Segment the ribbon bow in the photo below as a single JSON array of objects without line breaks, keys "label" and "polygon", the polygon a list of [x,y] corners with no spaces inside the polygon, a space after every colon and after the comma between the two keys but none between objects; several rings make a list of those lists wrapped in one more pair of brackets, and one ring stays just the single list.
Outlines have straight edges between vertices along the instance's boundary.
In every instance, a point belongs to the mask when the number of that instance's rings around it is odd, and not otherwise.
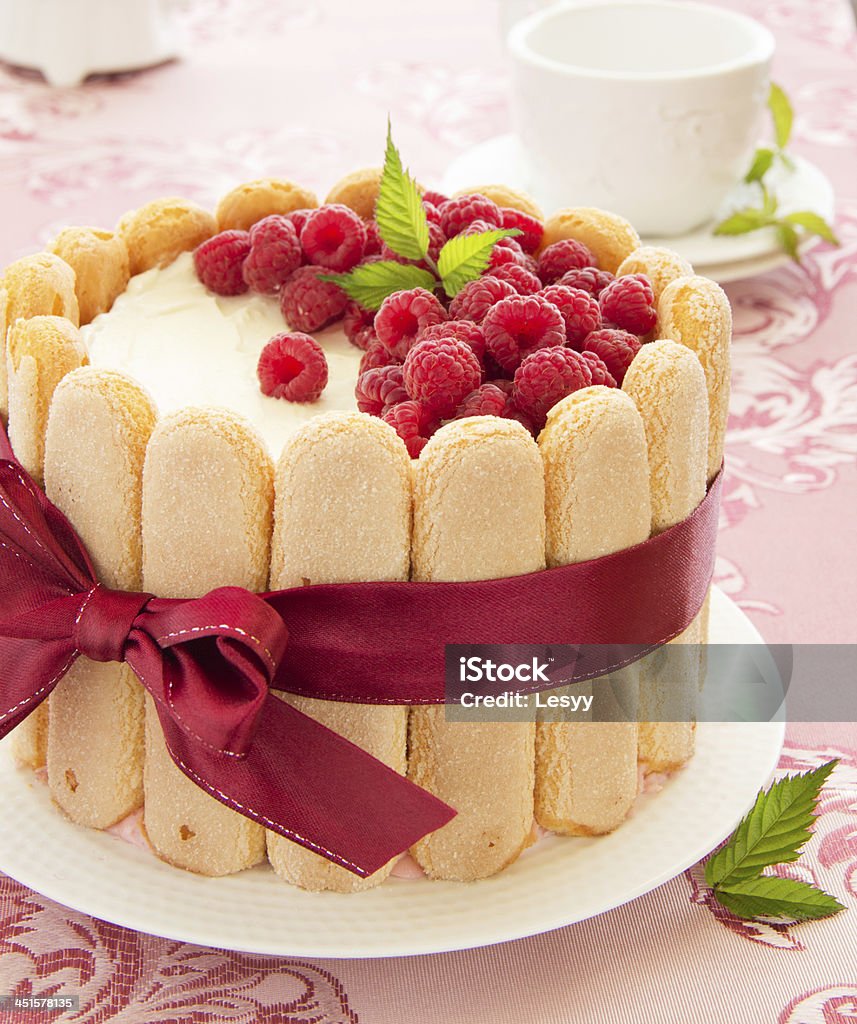
[{"label": "ribbon bow", "polygon": [[353,744],[272,695],[269,689],[287,647],[288,632],[282,618],[263,598],[240,588],[220,588],[197,600],[160,599],[149,594],[112,591],[99,585],[87,552],[68,522],[14,460],[0,425],[0,738],[43,702],[80,654],[96,661],[126,661],[154,699],[170,756],[185,774],[222,803],[363,877],[373,873],[424,835],[449,821],[454,811]]}]

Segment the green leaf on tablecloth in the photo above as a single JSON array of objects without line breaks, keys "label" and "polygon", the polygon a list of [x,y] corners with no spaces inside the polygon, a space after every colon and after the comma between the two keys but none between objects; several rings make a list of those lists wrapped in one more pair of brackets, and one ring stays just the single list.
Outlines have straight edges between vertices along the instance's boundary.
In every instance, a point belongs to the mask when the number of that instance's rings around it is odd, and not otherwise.
[{"label": "green leaf on tablecloth", "polygon": [[775,156],[773,149],[763,147],[756,150],[752,164],[744,179],[748,183],[760,181],[772,166]]},{"label": "green leaf on tablecloth", "polygon": [[784,90],[775,83],[771,83],[768,100],[768,105],[773,120],[775,137],[778,148],[782,150],[786,148],[790,139],[793,122],[793,108]]},{"label": "green leaf on tablecloth", "polygon": [[824,918],[846,909],[837,899],[811,885],[789,878],[774,876],[762,876],[732,883],[728,888],[719,887],[716,894],[719,902],[736,916],[746,920],[760,918],[784,921],[801,921]]},{"label": "green leaf on tablecloth", "polygon": [[817,235],[834,245],[840,245],[839,241],[833,230],[821,216],[811,211],[798,211],[783,216],[782,221],[799,226],[809,233]]},{"label": "green leaf on tablecloth", "polygon": [[400,155],[392,140],[391,127],[389,119],[385,158],[375,212],[375,217],[381,238],[392,251],[408,259],[424,260],[428,252],[429,234],[428,223],[420,192],[415,182],[403,167]]},{"label": "green leaf on tablecloth", "polygon": [[397,291],[421,287],[431,291],[437,286],[437,281],[431,272],[417,266],[389,261],[379,261],[360,265],[347,273],[319,275],[320,279],[338,285],[352,299],[368,310],[377,310],[387,296]]},{"label": "green leaf on tablecloth", "polygon": [[471,235],[459,234],[445,243],[439,254],[438,269],[446,293],[451,299],[469,282],[479,277],[488,265],[494,245],[500,239],[522,234],[521,229],[496,229]]},{"label": "green leaf on tablecloth", "polygon": [[785,778],[775,783],[767,792],[761,790],[752,809],[739,824],[729,841],[709,859],[705,867],[706,883],[714,889],[730,889],[734,883],[759,876],[763,869],[796,860],[802,848],[811,836],[811,828],[815,818],[814,811],[821,788],[839,761],[834,759],[815,770]]}]

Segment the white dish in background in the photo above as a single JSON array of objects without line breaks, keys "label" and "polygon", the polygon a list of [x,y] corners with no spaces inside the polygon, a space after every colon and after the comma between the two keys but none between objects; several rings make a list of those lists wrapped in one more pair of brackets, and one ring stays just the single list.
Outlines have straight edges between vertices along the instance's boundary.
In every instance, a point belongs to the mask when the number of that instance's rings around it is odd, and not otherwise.
[{"label": "white dish in background", "polygon": [[[51,899],[116,924],[178,940],[268,955],[360,958],[434,953],[497,943],[547,931],[603,913],[656,888],[698,861],[732,831],[776,766],[784,737],[784,723],[700,723],[695,757],[686,768],[669,779],[661,792],[640,797],[631,818],[613,834],[595,839],[547,836],[503,873],[475,884],[390,880],[372,891],[354,895],[306,893],[275,879],[267,865],[217,880],[170,868],[149,853],[114,836],[74,825],[53,808],[47,787],[12,762],[8,740],[0,744],[0,869]],[[761,637],[740,609],[715,587],[711,608],[712,643],[762,643]]]},{"label": "white dish in background", "polygon": [[[647,244],[662,245],[675,250],[691,262],[697,272],[722,283],[754,276],[790,262],[790,258],[780,247],[773,229],[765,229],[740,236],[717,236],[712,233],[715,220],[685,235],[666,238],[647,237],[642,240]],[[533,184],[525,155],[515,135],[506,134],[477,145],[457,157],[448,168],[441,184],[442,191],[449,194],[460,189],[500,181],[527,192],[543,206],[547,215],[553,212]],[[812,210],[832,223],[835,215],[833,187],[824,172],[802,157],[793,157],[795,167],[792,173],[781,166],[773,168],[768,177],[769,186],[778,198],[780,210],[784,213],[797,210]],[[758,200],[751,187],[739,182],[728,196],[717,219],[745,205],[756,204]],[[579,205],[571,194],[564,205]]]}]

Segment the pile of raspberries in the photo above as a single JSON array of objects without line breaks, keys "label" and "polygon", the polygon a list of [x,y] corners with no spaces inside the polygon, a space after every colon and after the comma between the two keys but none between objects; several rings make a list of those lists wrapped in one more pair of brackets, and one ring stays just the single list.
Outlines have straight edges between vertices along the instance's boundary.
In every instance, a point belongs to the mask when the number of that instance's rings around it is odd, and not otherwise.
[{"label": "pile of raspberries", "polygon": [[419,287],[390,295],[375,314],[350,300],[336,284],[320,280],[318,275],[348,271],[359,264],[382,259],[409,263],[382,244],[375,221],[366,221],[339,203],[263,218],[248,231],[224,231],[200,245],[193,255],[200,282],[219,295],[237,295],[249,290],[279,296],[281,310],[292,331],[274,336],[262,352],[257,370],[263,393],[293,401],[316,401],[328,381],[324,351],[309,334],[341,319],[348,339],[363,351],[356,391],[358,408],[393,425],[415,459],[439,425],[469,416],[491,415],[518,420],[536,436],[544,425],[549,408],[568,394],[593,384],[619,387],[632,360],[655,327],[657,317],[652,284],[642,273],[620,277],[599,269],[590,249],[572,238],[555,242],[536,255],[544,234],[541,222],[518,210],[502,208],[480,193],[449,199],[431,190],[422,196],[430,231],[430,255],[435,258],[446,240],[460,233],[477,233],[500,227],[520,229],[521,234],[498,241],[483,276],[469,283],[450,301]]}]

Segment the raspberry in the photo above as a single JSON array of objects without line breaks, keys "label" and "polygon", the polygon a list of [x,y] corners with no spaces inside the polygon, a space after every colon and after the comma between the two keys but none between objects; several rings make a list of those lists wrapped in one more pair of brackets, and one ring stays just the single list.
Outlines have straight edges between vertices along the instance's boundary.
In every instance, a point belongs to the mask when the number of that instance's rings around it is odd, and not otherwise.
[{"label": "raspberry", "polygon": [[251,289],[262,294],[274,294],[294,271],[301,265],[302,256],[301,245],[293,223],[283,215],[270,215],[255,223],[249,231],[250,251],[243,265],[243,279]]},{"label": "raspberry", "polygon": [[515,370],[526,356],[538,349],[563,345],[566,341],[564,320],[559,310],[546,299],[538,295],[523,296],[516,295],[503,299],[489,310],[483,324],[487,348],[502,368],[508,372]]},{"label": "raspberry", "polygon": [[432,325],[448,319],[446,311],[437,298],[430,292],[422,288],[415,288],[394,293],[386,298],[375,316],[374,327],[379,340],[402,362],[421,331]]},{"label": "raspberry", "polygon": [[310,215],[315,211],[309,208],[303,208],[292,211],[285,215],[288,220],[294,225],[297,234],[299,238]]},{"label": "raspberry", "polygon": [[386,407],[409,399],[403,383],[402,367],[398,364],[370,369],[358,377],[355,392],[358,410],[376,416],[381,416]]},{"label": "raspberry", "polygon": [[303,251],[310,263],[337,272],[347,272],[363,258],[366,239],[366,229],[363,221],[352,209],[340,204],[328,204],[312,212],[305,222],[300,238]]},{"label": "raspberry", "polygon": [[450,316],[454,319],[464,319],[481,323],[490,308],[502,299],[516,294],[514,287],[508,282],[499,280],[491,275],[486,275],[466,284],[451,301],[449,309]]},{"label": "raspberry", "polygon": [[429,203],[439,209],[441,205],[449,201],[450,198],[437,191],[433,190],[426,190],[422,195],[423,202]]},{"label": "raspberry", "polygon": [[583,345],[583,352],[592,352],[600,357],[620,388],[626,372],[642,344],[639,338],[625,331],[614,329],[601,329],[587,336]]},{"label": "raspberry", "polygon": [[486,222],[493,227],[502,227],[502,214],[499,207],[491,200],[479,193],[475,193],[447,200],[440,205],[441,225],[447,238],[451,238],[460,232],[474,221],[481,220]]},{"label": "raspberry", "polygon": [[603,385],[609,387],[617,387],[616,381],[608,370],[606,365],[602,359],[595,352],[589,351],[583,351],[581,356],[589,366],[592,373],[592,385]]},{"label": "raspberry", "polygon": [[430,202],[423,199],[422,203],[426,216],[428,222],[438,224],[436,225],[441,226],[440,212],[437,206]]},{"label": "raspberry", "polygon": [[444,322],[430,326],[418,335],[418,341],[445,338],[453,338],[467,343],[475,353],[482,366],[485,354],[485,345],[484,334],[481,327],[472,321],[466,320],[449,320]]},{"label": "raspberry", "polygon": [[603,316],[614,323],[618,328],[639,336],[645,335],[655,327],[657,319],[653,288],[648,278],[643,273],[618,277],[604,288],[599,298]]},{"label": "raspberry", "polygon": [[262,392],[268,396],[296,402],[313,402],[319,398],[328,381],[328,366],[323,350],[313,338],[306,334],[294,332],[275,335],[265,346],[258,361],[257,372]]},{"label": "raspberry", "polygon": [[553,283],[569,270],[596,265],[593,255],[585,245],[573,239],[565,239],[554,243],[543,250],[539,258],[539,274],[545,284]]},{"label": "raspberry", "polygon": [[588,293],[580,289],[574,289],[559,285],[550,285],[539,292],[559,309],[565,322],[567,344],[579,351],[586,335],[601,328],[601,312],[597,300]]},{"label": "raspberry", "polygon": [[366,309],[354,301],[348,301],[343,314],[343,331],[350,342],[361,348],[366,349],[366,337],[363,333],[367,327],[372,329],[374,322],[374,312]]},{"label": "raspberry", "polygon": [[[483,219],[478,219],[471,222],[458,233],[465,236],[475,235],[498,229],[497,226]],[[496,245],[500,244],[506,239],[499,239]]]},{"label": "raspberry", "polygon": [[507,397],[505,393],[493,384],[487,383],[471,392],[460,402],[451,419],[455,420],[473,416],[485,415],[502,416],[506,407]]},{"label": "raspberry", "polygon": [[485,382],[496,387],[500,390],[507,396],[511,396],[513,389],[513,381],[506,379],[492,379]]},{"label": "raspberry", "polygon": [[474,352],[466,342],[450,338],[421,340],[408,352],[403,369],[405,387],[411,398],[422,403],[426,408],[439,417],[450,416],[464,397],[480,386],[482,373],[479,362]]},{"label": "raspberry", "polygon": [[378,227],[375,221],[364,222],[366,234],[366,240],[364,248],[364,256],[370,256],[380,254],[382,247],[382,241]]},{"label": "raspberry", "polygon": [[384,412],[382,417],[384,421],[394,428],[399,436],[404,442],[411,458],[418,458],[432,431],[433,425],[424,407],[418,401],[408,400],[392,405]]},{"label": "raspberry", "polygon": [[532,419],[534,425],[539,429],[544,425],[548,411],[560,400],[573,392],[592,384],[592,373],[588,364],[578,352],[568,348],[551,348],[535,352],[526,357],[515,373],[513,398],[516,406]]},{"label": "raspberry", "polygon": [[320,280],[319,276],[324,273],[323,268],[306,266],[298,268],[283,285],[280,292],[280,308],[288,326],[293,330],[311,332],[319,329],[341,316],[348,302],[348,297],[336,284]]},{"label": "raspberry", "polygon": [[375,339],[369,342],[360,361],[358,373],[360,375],[364,374],[367,370],[378,367],[383,367],[393,365],[401,365],[401,361],[396,359],[385,346]]},{"label": "raspberry", "polygon": [[543,224],[535,218],[518,210],[509,208],[501,208],[502,227],[510,229],[516,228],[522,231],[521,235],[515,236],[514,240],[520,245],[523,251],[530,254],[534,253],[542,241],[543,231]]},{"label": "raspberry", "polygon": [[242,275],[242,266],[250,250],[250,235],[247,231],[229,230],[215,235],[199,245],[194,252],[194,262],[197,275],[202,284],[211,291],[219,295],[228,296],[242,294],[249,288]]},{"label": "raspberry", "polygon": [[495,269],[509,264],[521,266],[538,278],[538,265],[535,259],[527,254],[518,246],[507,246],[496,244],[492,250],[486,274],[493,274]]},{"label": "raspberry", "polygon": [[583,267],[567,271],[556,283],[569,287],[584,290],[598,298],[602,290],[614,279],[614,275],[607,271],[600,270],[594,267]]},{"label": "raspberry", "polygon": [[507,263],[492,270],[491,275],[496,279],[508,281],[518,293],[523,295],[536,293],[542,290],[542,283],[537,276],[517,263]]}]

